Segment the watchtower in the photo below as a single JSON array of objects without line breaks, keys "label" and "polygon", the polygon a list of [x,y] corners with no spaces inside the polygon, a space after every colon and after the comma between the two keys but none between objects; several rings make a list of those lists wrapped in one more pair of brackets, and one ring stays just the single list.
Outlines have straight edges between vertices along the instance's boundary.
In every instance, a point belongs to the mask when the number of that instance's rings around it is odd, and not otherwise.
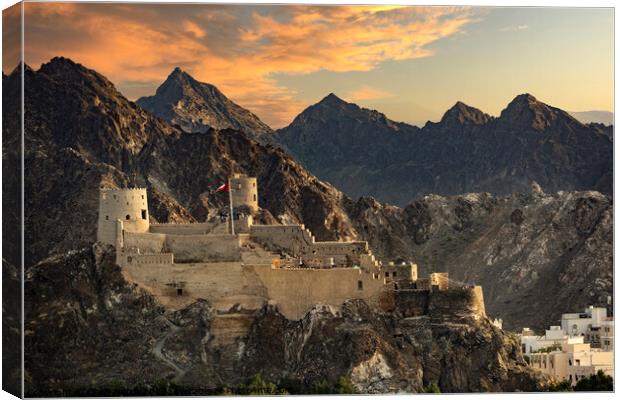
[{"label": "watchtower", "polygon": [[149,218],[147,198],[147,193],[145,188],[133,188],[131,189],[100,189],[98,227],[97,240],[107,244],[117,245],[119,238],[118,232],[124,230],[131,232],[149,232]]},{"label": "watchtower", "polygon": [[257,181],[256,177],[251,177],[241,174],[233,174],[230,178],[230,186],[233,205],[235,207],[247,206],[255,213],[258,209],[258,200]]}]

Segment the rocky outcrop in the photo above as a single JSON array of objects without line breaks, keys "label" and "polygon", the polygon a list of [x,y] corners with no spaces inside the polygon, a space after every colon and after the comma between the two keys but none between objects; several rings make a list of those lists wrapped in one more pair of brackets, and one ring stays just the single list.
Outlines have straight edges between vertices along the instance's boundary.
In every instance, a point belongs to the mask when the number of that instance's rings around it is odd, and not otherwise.
[{"label": "rocky outcrop", "polygon": [[407,318],[398,312],[378,313],[362,301],[347,301],[339,312],[319,304],[298,321],[287,320],[276,308],[268,305],[254,313],[236,309],[218,313],[205,301],[199,301],[175,313],[165,312],[150,295],[125,281],[119,267],[114,264],[114,249],[96,246],[42,261],[28,271],[25,294],[31,299],[26,306],[26,347],[27,396],[78,394],[81,387],[101,386],[114,381],[130,384],[152,383],[162,379],[187,385],[193,394],[209,393],[216,388],[237,386],[259,372],[273,382],[295,381],[308,391],[321,380],[334,383],[343,375],[362,393],[418,392],[431,383],[437,383],[443,392],[497,391],[533,391],[541,389],[547,381],[525,366],[517,340],[492,326],[486,318],[462,317],[460,323],[433,321],[429,318]]},{"label": "rocky outcrop", "polygon": [[609,198],[597,192],[561,192],[548,195],[535,190],[531,193],[499,197],[484,193],[446,197],[431,195],[420,198],[403,209],[384,205],[366,198],[351,203],[348,209],[361,238],[368,240],[373,251],[385,259],[409,259],[418,263],[420,275],[435,271],[446,271],[456,280],[482,285],[488,314],[503,319],[505,328],[513,329],[525,326],[542,329],[558,319],[562,312],[581,309],[588,305],[608,306],[608,296],[613,296],[613,204]]},{"label": "rocky outcrop", "polygon": [[542,103],[529,94],[518,95],[504,110],[497,119],[459,101],[446,112],[439,122],[429,122],[422,128],[392,121],[379,112],[358,107],[331,94],[318,103],[307,108],[287,127],[276,131],[275,139],[313,173],[322,179],[331,183],[352,197],[372,196],[384,202],[405,206],[418,197],[431,193],[442,195],[453,195],[471,192],[489,192],[500,195],[528,191],[531,182],[535,180],[547,191],[572,190],[597,190],[607,194],[611,193],[613,164],[611,127],[583,124],[564,111]]},{"label": "rocky outcrop", "polygon": [[274,132],[254,114],[233,102],[214,86],[196,80],[186,72],[177,67],[157,89],[155,95],[140,98],[135,102],[149,112],[173,124],[178,125],[187,132],[204,132],[212,128],[219,130],[229,128],[242,131],[255,139],[268,138]]}]

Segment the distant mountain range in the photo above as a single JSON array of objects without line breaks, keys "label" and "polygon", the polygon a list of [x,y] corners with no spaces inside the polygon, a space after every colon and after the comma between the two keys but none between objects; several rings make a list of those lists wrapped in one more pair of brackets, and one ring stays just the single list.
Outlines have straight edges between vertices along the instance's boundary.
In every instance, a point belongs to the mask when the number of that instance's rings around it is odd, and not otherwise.
[{"label": "distant mountain range", "polygon": [[406,205],[418,196],[430,193],[445,195],[484,191],[499,194],[528,191],[533,181],[538,182],[547,191],[594,189],[611,194],[613,165],[612,127],[599,124],[583,124],[566,112],[541,102],[529,94],[518,95],[496,118],[459,101],[447,111],[438,123],[429,122],[422,128],[390,120],[380,112],[359,107],[331,94],[299,114],[288,127],[276,131],[275,139],[313,173],[354,197],[369,195],[393,204]]},{"label": "distant mountain range", "polygon": [[158,88],[153,96],[139,98],[136,103],[154,115],[179,126],[187,132],[199,132],[208,130],[209,128],[220,129],[230,128],[242,131],[254,138],[259,138],[264,135],[269,135],[274,132],[254,114],[233,102],[214,86],[207,83],[199,82],[191,76],[177,67]]},{"label": "distant mountain range", "polygon": [[[188,132],[202,132],[211,128],[240,130],[263,143],[277,143],[304,165],[309,171],[353,197],[371,196],[393,204],[406,205],[417,197],[429,193],[448,195],[485,191],[500,195],[529,190],[533,180],[549,191],[594,189],[611,194],[612,180],[612,126],[596,123],[583,124],[569,113],[541,102],[529,94],[519,95],[503,110],[499,117],[493,117],[460,101],[447,111],[439,122],[428,122],[421,128],[405,123],[392,121],[379,111],[365,109],[330,94],[298,115],[289,126],[274,132],[254,114],[231,101],[213,85],[200,82],[177,67],[157,90],[154,96],[140,98],[136,101],[142,108]],[[600,115],[577,113],[581,118],[586,114],[593,118]]]},{"label": "distant mountain range", "polygon": [[592,123],[599,123],[605,125],[612,125],[614,121],[614,113],[607,111],[585,111],[581,112],[569,112],[571,115],[581,122],[585,124]]}]

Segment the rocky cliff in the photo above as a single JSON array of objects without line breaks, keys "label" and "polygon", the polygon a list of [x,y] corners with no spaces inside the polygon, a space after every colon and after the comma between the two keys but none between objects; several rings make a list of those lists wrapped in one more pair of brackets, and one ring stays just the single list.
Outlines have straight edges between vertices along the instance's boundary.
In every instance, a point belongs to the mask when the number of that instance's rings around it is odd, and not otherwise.
[{"label": "rocky cliff", "polygon": [[[152,383],[163,379],[187,385],[193,394],[208,393],[224,386],[234,388],[259,372],[272,382],[295,381],[306,392],[320,381],[334,383],[344,375],[361,393],[417,392],[433,382],[446,392],[539,390],[548,382],[525,366],[516,339],[493,327],[488,320],[465,315],[458,323],[450,321],[432,321],[427,318],[406,318],[399,312],[379,314],[361,301],[349,301],[338,311],[318,305],[299,321],[288,321],[272,306],[267,306],[252,314],[232,308],[229,313],[217,314],[206,301],[199,301],[182,310],[169,314],[148,294],[125,281],[119,267],[114,264],[114,249],[96,246],[43,260],[28,271],[26,285],[26,345],[29,350],[26,354],[27,394],[34,396],[79,394],[81,389],[121,381],[128,385]],[[247,327],[244,334],[237,334],[233,323],[222,324],[229,315]]]},{"label": "rocky cliff", "polygon": [[242,131],[256,139],[270,136],[274,132],[254,114],[230,100],[215,86],[195,80],[192,76],[179,68],[175,68],[163,83],[157,89],[155,95],[138,99],[136,103],[154,115],[181,127],[184,131],[193,132],[203,132],[211,129],[224,129],[229,128]]},{"label": "rocky cliff", "polygon": [[372,196],[385,202],[405,206],[416,198],[426,194],[452,195],[471,192],[489,192],[502,195],[520,191],[528,191],[532,181],[536,181],[547,191],[572,190],[595,190],[611,194],[613,170],[611,129],[592,124],[584,125],[563,110],[547,105],[528,94],[519,95],[495,118],[461,102],[457,102],[437,123],[429,122],[422,128],[392,121],[379,112],[358,107],[331,94],[318,103],[307,108],[287,127],[277,131],[275,138],[309,170],[320,178],[331,183],[352,197]]}]

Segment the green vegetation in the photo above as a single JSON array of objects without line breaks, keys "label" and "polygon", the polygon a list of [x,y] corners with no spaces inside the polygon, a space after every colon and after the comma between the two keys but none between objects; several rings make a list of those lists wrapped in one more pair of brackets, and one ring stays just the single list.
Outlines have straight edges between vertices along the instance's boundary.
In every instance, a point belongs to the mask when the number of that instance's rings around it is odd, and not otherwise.
[{"label": "green vegetation", "polygon": [[611,376],[607,375],[600,369],[596,374],[591,376],[580,379],[577,383],[574,388],[575,391],[613,391],[613,379]]},{"label": "green vegetation", "polygon": [[35,397],[42,395],[56,397],[108,397],[131,396],[185,396],[195,394],[189,386],[164,380],[160,380],[150,384],[142,383],[132,385],[119,381],[112,381],[94,385],[82,386],[46,393],[32,393],[31,395]]},{"label": "green vegetation", "polygon": [[280,388],[275,384],[271,382],[265,380],[259,372],[258,374],[254,375],[250,381],[246,384],[241,386],[237,389],[236,394],[249,395],[286,395],[290,393],[284,389]]},{"label": "green vegetation", "polygon": [[107,397],[158,396],[221,395],[225,396],[244,395],[277,395],[300,394],[358,394],[357,390],[345,376],[341,376],[335,384],[330,383],[326,380],[322,380],[313,384],[303,384],[300,380],[293,378],[284,378],[276,384],[265,379],[259,372],[245,383],[237,387],[222,387],[215,389],[199,388],[164,380],[154,382],[149,384],[143,383],[132,385],[119,381],[113,381],[97,384],[75,387],[70,389],[28,393],[28,397]]},{"label": "green vegetation", "polygon": [[439,387],[436,383],[431,383],[423,389],[423,392],[426,393],[441,393],[441,391]]},{"label": "green vegetation", "polygon": [[569,381],[567,380],[566,380],[561,381],[561,382],[549,385],[546,390],[546,391],[553,392],[568,392],[573,391],[572,387]]},{"label": "green vegetation", "polygon": [[560,350],[561,350],[561,345],[557,344],[556,345],[552,345],[544,348],[539,349],[536,351],[532,351],[532,353],[549,353],[553,351]]},{"label": "green vegetation", "polygon": [[558,383],[550,385],[546,388],[547,391],[554,392],[583,391],[613,391],[613,379],[611,376],[607,375],[600,369],[596,374],[589,377],[586,377],[579,380],[573,388],[568,380],[564,380]]},{"label": "green vegetation", "polygon": [[293,378],[285,378],[279,381],[277,385],[264,379],[260,373],[257,374],[246,384],[234,389],[225,388],[218,393],[222,395],[276,395],[299,394],[354,394],[358,393],[347,377],[341,376],[335,385],[330,383],[324,379],[317,382],[309,387],[303,384],[300,380]]}]

